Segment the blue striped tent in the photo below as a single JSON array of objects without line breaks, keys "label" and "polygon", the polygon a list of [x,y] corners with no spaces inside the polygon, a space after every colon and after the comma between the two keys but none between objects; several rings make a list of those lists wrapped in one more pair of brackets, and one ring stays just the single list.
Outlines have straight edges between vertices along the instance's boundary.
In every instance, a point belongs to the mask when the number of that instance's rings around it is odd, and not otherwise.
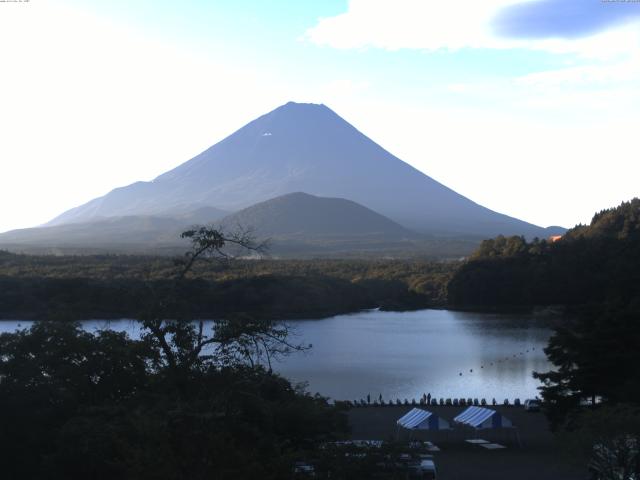
[{"label": "blue striped tent", "polygon": [[450,430],[450,423],[431,412],[416,408],[414,408],[397,420],[397,426],[412,430],[431,430],[435,431],[440,430]]},{"label": "blue striped tent", "polygon": [[486,408],[474,406],[471,406],[454,418],[454,422],[477,429],[509,428],[513,426],[512,422],[497,411]]}]

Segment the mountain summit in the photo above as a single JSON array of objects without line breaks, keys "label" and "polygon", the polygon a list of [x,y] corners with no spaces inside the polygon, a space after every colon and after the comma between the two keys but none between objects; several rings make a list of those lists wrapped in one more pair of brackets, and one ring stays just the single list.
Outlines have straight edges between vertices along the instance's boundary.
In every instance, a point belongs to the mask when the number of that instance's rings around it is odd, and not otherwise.
[{"label": "mountain summit", "polygon": [[520,234],[530,236],[547,236],[543,228],[497,213],[479,205],[434,180],[386,151],[324,105],[294,103],[290,102],[256,119],[192,159],[148,182],[139,182],[112,191],[81,206],[68,211],[51,221],[49,225],[90,221],[94,218],[133,215],[157,215],[169,211],[187,211],[191,208],[210,206],[229,211],[236,211],[284,194],[299,192],[325,197],[336,197],[352,200],[405,226],[425,233],[488,236],[499,234]]}]

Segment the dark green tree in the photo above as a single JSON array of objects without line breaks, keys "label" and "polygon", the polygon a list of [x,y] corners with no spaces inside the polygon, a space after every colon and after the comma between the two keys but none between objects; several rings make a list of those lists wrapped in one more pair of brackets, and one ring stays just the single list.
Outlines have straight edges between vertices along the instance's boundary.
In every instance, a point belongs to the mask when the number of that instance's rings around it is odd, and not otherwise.
[{"label": "dark green tree", "polygon": [[[153,371],[149,368],[157,355],[145,342],[132,340],[122,333],[107,331],[92,333],[83,331],[78,324],[70,322],[37,322],[30,329],[0,336],[0,445],[3,455],[3,478],[38,478],[46,464],[46,459],[54,456],[59,444],[59,433],[84,410],[103,408],[107,405],[126,404],[148,389]],[[94,468],[109,472],[99,461]]]},{"label": "dark green tree", "polygon": [[258,252],[247,236],[226,236],[217,230],[203,227],[185,232],[184,236],[192,240],[193,249],[176,266],[175,279],[153,292],[154,301],[144,307],[141,340],[131,340],[126,334],[109,331],[87,332],[73,322],[38,322],[28,330],[0,335],[0,449],[3,453],[3,478],[14,479],[113,479],[193,479],[282,478],[289,477],[294,460],[311,452],[321,443],[346,430],[346,421],[338,408],[329,405],[324,397],[312,396],[271,371],[270,363],[273,358],[304,347],[289,343],[287,327],[249,317],[219,320],[211,331],[206,331],[204,322],[183,321],[179,317],[182,288],[197,259],[230,257],[225,248],[230,244]]},{"label": "dark green tree", "polygon": [[599,403],[611,405],[627,403],[640,405],[640,373],[637,367],[640,363],[640,351],[637,347],[640,343],[640,315],[630,307],[611,306],[607,307],[591,307],[566,324],[556,329],[545,352],[555,368],[546,373],[534,373],[534,376],[542,381],[541,393],[546,403],[547,412],[555,427],[563,425],[567,428],[574,428],[573,415],[585,403],[595,406]]},{"label": "dark green tree", "polygon": [[602,480],[613,480],[637,478],[640,473],[640,410],[637,405],[623,404],[605,405],[595,409],[584,409],[575,414],[576,427],[571,432],[565,431],[558,433],[559,443],[567,455],[577,461],[587,465],[595,478]]}]

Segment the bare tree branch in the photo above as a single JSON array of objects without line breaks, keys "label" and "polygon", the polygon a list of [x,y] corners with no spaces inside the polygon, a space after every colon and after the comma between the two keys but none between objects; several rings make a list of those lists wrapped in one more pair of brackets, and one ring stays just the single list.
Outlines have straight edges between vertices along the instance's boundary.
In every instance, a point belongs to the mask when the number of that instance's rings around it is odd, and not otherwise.
[{"label": "bare tree branch", "polygon": [[[154,306],[143,321],[143,325],[160,347],[167,365],[171,369],[191,369],[214,365],[234,365],[247,364],[253,369],[265,362],[270,373],[273,361],[278,357],[307,349],[311,346],[297,345],[288,340],[289,330],[286,325],[277,325],[270,321],[243,317],[215,321],[211,335],[205,334],[204,320],[199,320],[196,324],[169,318],[179,309],[174,307],[178,304],[179,286],[186,278],[199,259],[229,260],[236,257],[229,247],[261,256],[267,252],[268,241],[256,242],[253,230],[239,226],[229,233],[219,227],[209,226],[195,226],[182,233],[181,237],[191,242],[191,249],[175,265],[180,268],[176,271],[173,285],[165,298],[160,298],[156,295]],[[213,347],[211,353],[203,354],[208,347]]]}]

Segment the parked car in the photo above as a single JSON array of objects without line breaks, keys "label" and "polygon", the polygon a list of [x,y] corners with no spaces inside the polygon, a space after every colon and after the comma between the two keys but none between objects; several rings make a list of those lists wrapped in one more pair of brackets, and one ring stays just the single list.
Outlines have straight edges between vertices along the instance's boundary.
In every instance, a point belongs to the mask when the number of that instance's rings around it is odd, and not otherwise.
[{"label": "parked car", "polygon": [[528,399],[524,401],[524,407],[525,411],[529,411],[533,412],[535,411],[539,411],[541,406],[541,403],[539,399]]}]

